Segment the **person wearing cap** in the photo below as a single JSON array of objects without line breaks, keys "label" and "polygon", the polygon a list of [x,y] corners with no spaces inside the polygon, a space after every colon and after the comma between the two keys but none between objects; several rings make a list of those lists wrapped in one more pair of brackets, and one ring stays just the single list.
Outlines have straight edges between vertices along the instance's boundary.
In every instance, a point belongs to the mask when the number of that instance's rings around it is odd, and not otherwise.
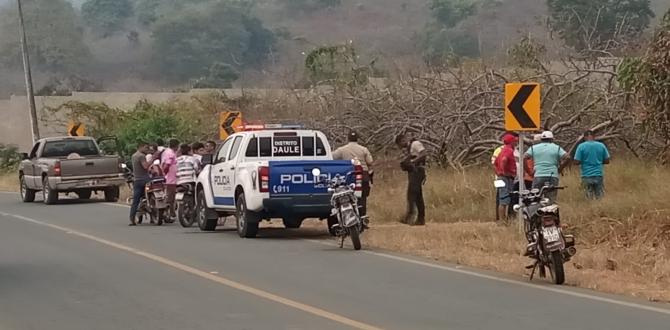
[{"label": "person wearing cap", "polygon": [[[407,198],[408,206],[406,215],[400,222],[411,225],[425,225],[425,204],[423,196],[423,186],[426,181],[427,150],[420,141],[410,134],[401,134],[396,136],[395,143],[406,151],[400,163],[402,170],[408,172],[408,181]],[[413,219],[415,214],[417,219]]]},{"label": "person wearing cap", "polygon": [[[525,158],[529,158],[533,160],[534,164],[534,173],[533,188],[539,189],[546,185],[555,186],[559,186],[559,174],[562,173],[563,168],[569,160],[569,155],[563,148],[554,142],[554,134],[550,131],[544,131],[540,137],[540,143],[531,146],[525,153]],[[557,199],[557,190],[547,193],[547,197],[553,201]]]},{"label": "person wearing cap", "polygon": [[[495,173],[496,169],[495,162],[497,158],[500,154],[505,145],[504,142],[504,138],[509,135],[516,137],[518,137],[518,134],[514,132],[505,132],[501,138],[502,144],[495,149],[493,153],[491,159],[491,163]],[[496,221],[500,221],[500,216],[499,212],[500,208],[498,190],[496,190]],[[515,148],[514,153],[517,169],[519,166],[519,151]],[[512,212],[512,210],[508,208],[508,212]],[[513,200],[515,196],[512,196]],[[518,188],[514,190],[518,190]],[[518,196],[516,199],[518,200]],[[496,177],[498,180],[497,176]]]},{"label": "person wearing cap", "polygon": [[610,155],[606,146],[602,143],[595,140],[595,135],[593,131],[589,130],[584,133],[584,141],[577,148],[574,158],[574,163],[580,166],[582,183],[587,199],[601,199],[604,195],[603,164],[610,164]]},{"label": "person wearing cap", "polygon": [[362,196],[360,200],[360,213],[362,217],[367,217],[367,199],[369,196],[374,173],[373,170],[374,160],[369,150],[358,143],[359,137],[356,132],[353,131],[348,134],[348,144],[345,145],[335,150],[332,154],[334,160],[353,160],[358,163],[363,167]]},{"label": "person wearing cap", "polygon": [[506,134],[503,138],[504,145],[495,161],[495,167],[498,180],[501,180],[506,184],[502,187],[498,188],[497,192],[498,200],[498,215],[504,215],[505,218],[510,218],[509,207],[512,203],[512,192],[514,189],[514,182],[517,175],[517,167],[516,158],[514,155],[515,148],[518,142],[518,138],[510,134]]}]

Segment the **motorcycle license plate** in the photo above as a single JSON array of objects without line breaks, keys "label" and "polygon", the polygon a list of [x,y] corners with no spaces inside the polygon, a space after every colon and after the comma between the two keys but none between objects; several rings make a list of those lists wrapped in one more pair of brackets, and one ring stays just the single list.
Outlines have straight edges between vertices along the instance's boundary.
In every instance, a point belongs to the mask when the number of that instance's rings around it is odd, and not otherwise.
[{"label": "motorcycle license plate", "polygon": [[547,227],[543,228],[543,236],[545,240],[549,243],[551,243],[556,242],[560,240],[560,235],[559,231],[557,227],[551,226],[553,227]]},{"label": "motorcycle license plate", "polygon": [[184,193],[177,193],[175,197],[176,200],[178,201],[182,201],[184,197]]}]

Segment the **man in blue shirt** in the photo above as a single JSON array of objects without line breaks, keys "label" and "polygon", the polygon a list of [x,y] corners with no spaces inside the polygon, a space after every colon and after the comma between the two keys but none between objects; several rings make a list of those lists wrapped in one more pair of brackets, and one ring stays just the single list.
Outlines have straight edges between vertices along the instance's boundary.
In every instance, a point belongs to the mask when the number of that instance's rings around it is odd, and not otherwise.
[{"label": "man in blue shirt", "polygon": [[602,143],[595,140],[595,133],[590,130],[585,132],[584,137],[585,141],[580,144],[577,149],[575,154],[574,161],[576,164],[581,166],[581,172],[582,182],[587,199],[601,199],[604,195],[603,164],[610,164],[610,155],[606,146]]},{"label": "man in blue shirt", "polygon": [[[534,172],[533,189],[541,189],[544,185],[559,186],[559,175],[566,164],[566,160],[569,160],[569,156],[565,150],[559,145],[554,143],[554,134],[550,131],[544,131],[541,135],[541,142],[530,147],[525,154],[525,158],[532,158],[534,165]],[[557,199],[557,190],[547,193],[547,197],[553,201]]]}]

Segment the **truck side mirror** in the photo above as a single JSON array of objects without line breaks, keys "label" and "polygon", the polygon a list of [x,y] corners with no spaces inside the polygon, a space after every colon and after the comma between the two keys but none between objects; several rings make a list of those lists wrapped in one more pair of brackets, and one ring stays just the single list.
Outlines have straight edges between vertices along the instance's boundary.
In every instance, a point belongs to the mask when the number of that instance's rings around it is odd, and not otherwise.
[{"label": "truck side mirror", "polygon": [[20,153],[21,156],[23,160],[28,160],[30,159],[28,153]]},{"label": "truck side mirror", "polygon": [[203,165],[211,165],[213,162],[213,156],[215,156],[211,154],[207,154],[202,156],[201,163]]}]

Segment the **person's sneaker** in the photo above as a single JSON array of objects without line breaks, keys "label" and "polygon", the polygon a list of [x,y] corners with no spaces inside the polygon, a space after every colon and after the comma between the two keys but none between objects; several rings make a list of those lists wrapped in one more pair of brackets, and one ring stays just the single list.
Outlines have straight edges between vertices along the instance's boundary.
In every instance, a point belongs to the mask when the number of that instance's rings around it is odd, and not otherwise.
[{"label": "person's sneaker", "polygon": [[535,244],[536,243],[528,243],[526,249],[526,250],[523,255],[524,256],[529,257],[533,255],[534,254]]},{"label": "person's sneaker", "polygon": [[129,221],[130,220],[129,226],[136,226],[136,223],[134,217],[130,217]]},{"label": "person's sneaker", "polygon": [[362,227],[365,229],[369,229],[369,221],[370,223],[368,216],[363,216],[361,220],[362,220]]}]

